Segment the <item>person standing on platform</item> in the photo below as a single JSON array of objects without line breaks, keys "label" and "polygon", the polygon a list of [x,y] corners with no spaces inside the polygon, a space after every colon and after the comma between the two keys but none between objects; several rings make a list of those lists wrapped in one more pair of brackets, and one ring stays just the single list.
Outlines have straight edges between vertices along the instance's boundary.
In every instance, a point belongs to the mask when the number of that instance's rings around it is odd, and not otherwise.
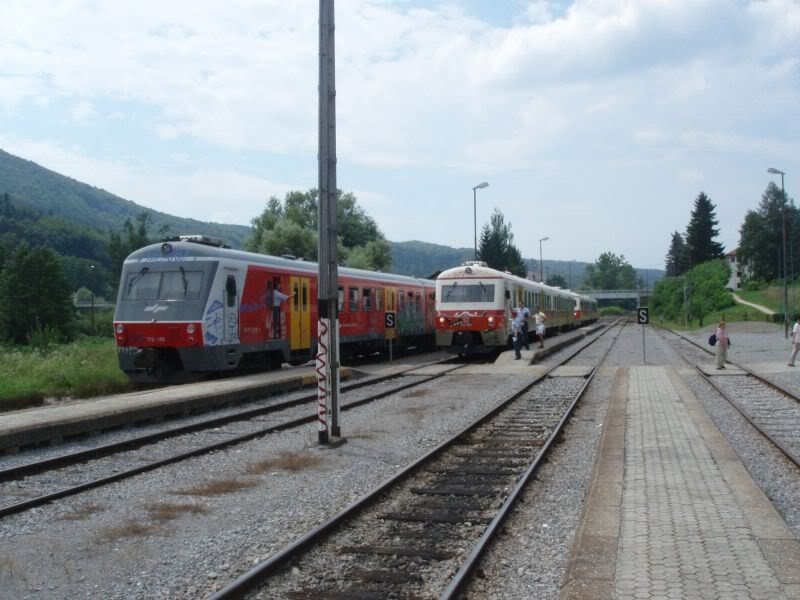
[{"label": "person standing on platform", "polygon": [[725,364],[728,348],[730,345],[730,340],[727,334],[725,321],[721,321],[716,332],[716,369],[726,369]]},{"label": "person standing on platform", "polygon": [[792,352],[789,361],[788,366],[795,367],[795,360],[799,349],[800,351],[800,316],[798,316],[792,330]]},{"label": "person standing on platform", "polygon": [[277,285],[272,293],[273,311],[273,318],[272,322],[273,326],[273,339],[279,339],[281,336],[281,304],[285,301],[294,296],[296,294],[287,295],[281,292],[279,285]]},{"label": "person standing on platform", "polygon": [[511,323],[511,341],[514,342],[514,359],[519,360],[523,355],[519,351],[522,350],[522,340],[523,330],[522,325],[525,321],[525,312],[526,308],[524,306],[520,308],[514,308],[514,319]]},{"label": "person standing on platform", "polygon": [[531,314],[530,310],[524,305],[515,309],[515,320],[520,318],[521,314],[521,341],[520,346],[525,345],[525,350],[530,351],[528,332],[529,327],[528,324],[528,319],[530,318]]},{"label": "person standing on platform", "polygon": [[536,326],[536,333],[540,344],[540,348],[544,348],[544,344],[543,342],[546,330],[545,323],[547,318],[546,314],[541,311],[539,306],[537,306],[536,311],[534,315]]}]

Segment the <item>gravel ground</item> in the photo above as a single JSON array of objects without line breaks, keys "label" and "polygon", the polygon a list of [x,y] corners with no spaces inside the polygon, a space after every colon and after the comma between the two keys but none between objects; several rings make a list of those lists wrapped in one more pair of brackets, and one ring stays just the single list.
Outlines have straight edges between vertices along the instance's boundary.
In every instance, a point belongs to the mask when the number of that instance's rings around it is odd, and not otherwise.
[{"label": "gravel ground", "polygon": [[[447,377],[343,414],[342,426],[349,443],[332,451],[317,447],[315,426],[277,434],[162,469],[68,499],[0,520],[0,572],[6,585],[3,591],[15,598],[101,597],[106,598],[197,598],[210,593],[259,560],[270,555],[456,431],[532,378],[527,376],[489,378],[475,375],[467,395],[452,395]],[[476,400],[472,392],[479,386],[486,391]]]},{"label": "gravel ground", "polygon": [[[0,572],[4,594],[14,598],[195,598],[207,596],[379,483],[529,381],[531,377],[471,375],[468,380],[449,376],[343,414],[342,426],[349,443],[332,450],[318,448],[314,426],[273,435],[0,520]],[[557,446],[505,526],[501,536],[481,565],[482,578],[476,579],[468,593],[471,599],[556,598],[581,514],[616,367],[642,363],[641,330],[637,325],[626,327],[566,429],[563,442]],[[800,538],[800,477],[798,470],[760,438],[740,416],[677,356],[669,344],[657,333],[648,329],[647,364],[677,366],[750,472]],[[785,365],[788,346],[776,326],[747,322],[729,327],[734,344],[731,359],[744,364],[773,362]],[[608,346],[616,333],[611,331],[572,364],[582,364]],[[800,389],[800,372],[772,376],[793,389]],[[455,391],[481,389],[478,398]],[[710,331],[693,336],[704,344]],[[694,360],[712,361],[695,350]],[[4,456],[1,466],[21,458]]]}]

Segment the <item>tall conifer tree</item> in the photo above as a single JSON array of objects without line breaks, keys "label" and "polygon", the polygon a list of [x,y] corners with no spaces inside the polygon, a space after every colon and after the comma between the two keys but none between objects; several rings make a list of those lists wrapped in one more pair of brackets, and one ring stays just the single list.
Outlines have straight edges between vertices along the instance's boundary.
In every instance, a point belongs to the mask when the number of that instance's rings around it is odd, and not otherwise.
[{"label": "tall conifer tree", "polygon": [[723,245],[714,240],[719,236],[719,229],[715,228],[719,224],[715,214],[715,206],[702,190],[696,198],[686,234],[686,241],[689,251],[689,266],[692,267],[701,263],[724,257]]}]

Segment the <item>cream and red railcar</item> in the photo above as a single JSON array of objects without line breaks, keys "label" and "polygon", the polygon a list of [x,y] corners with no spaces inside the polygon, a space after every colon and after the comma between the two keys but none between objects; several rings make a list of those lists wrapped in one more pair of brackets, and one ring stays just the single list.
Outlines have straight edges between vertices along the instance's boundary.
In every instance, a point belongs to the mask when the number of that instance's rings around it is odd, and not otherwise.
[{"label": "cream and red railcar", "polygon": [[525,305],[533,312],[537,306],[547,315],[546,333],[566,330],[595,321],[597,317],[597,303],[592,299],[570,291],[548,286],[489,268],[484,262],[474,261],[442,272],[436,280],[436,344],[450,352],[461,354],[487,353],[506,346],[510,343],[513,309]]},{"label": "cream and red railcar", "polygon": [[[177,374],[226,372],[242,367],[278,367],[285,362],[300,364],[313,358],[317,350],[317,290],[318,268],[316,263],[231,250],[223,246],[221,241],[199,236],[186,236],[146,247],[133,252],[124,262],[114,320],[120,368],[135,379],[171,379]],[[383,350],[389,337],[400,347],[434,344],[434,281],[349,268],[339,268],[340,356]],[[273,320],[273,290],[292,296],[280,305],[279,320]],[[385,311],[396,312],[396,328],[388,331],[385,327]]]}]

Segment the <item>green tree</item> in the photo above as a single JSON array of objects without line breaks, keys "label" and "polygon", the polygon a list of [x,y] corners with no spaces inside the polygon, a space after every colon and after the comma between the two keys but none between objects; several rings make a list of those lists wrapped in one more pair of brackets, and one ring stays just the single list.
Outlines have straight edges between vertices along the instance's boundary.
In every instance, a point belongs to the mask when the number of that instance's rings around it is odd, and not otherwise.
[{"label": "green tree", "polygon": [[800,227],[795,226],[800,220],[799,212],[791,198],[784,199],[781,189],[771,181],[764,193],[757,209],[748,211],[740,228],[740,243],[736,256],[749,267],[751,278],[766,281],[775,281],[780,277],[783,270],[783,232],[784,210],[786,214],[787,240],[790,248],[800,248]]},{"label": "green tree", "polygon": [[610,252],[604,252],[594,264],[587,265],[585,270],[584,285],[591,289],[607,290],[620,289],[631,289],[636,288],[638,283],[635,269],[626,261],[623,255],[618,256]]},{"label": "green tree", "polygon": [[52,329],[65,338],[69,336],[74,317],[72,309],[70,288],[64,276],[56,253],[48,247],[30,247],[24,242],[8,261],[0,277],[0,330],[6,338],[16,343],[22,343],[36,330]]},{"label": "green tree", "polygon": [[563,276],[559,274],[552,274],[547,278],[546,285],[554,287],[567,288],[568,286],[567,282]]},{"label": "green tree", "polygon": [[686,241],[689,251],[689,266],[694,266],[709,261],[724,257],[723,245],[714,240],[719,236],[719,229],[715,228],[719,224],[715,214],[715,206],[702,190],[695,200],[686,234]]},{"label": "green tree", "polygon": [[678,231],[673,232],[671,241],[665,263],[666,277],[672,277],[679,276],[688,270],[689,256],[689,249],[682,236]]},{"label": "green tree", "polygon": [[697,319],[702,327],[705,318],[709,313],[723,309],[734,304],[733,296],[726,288],[730,272],[729,264],[723,258],[697,265],[679,277],[668,277],[657,282],[651,297],[651,304],[655,314],[661,315],[670,320],[681,320],[686,316],[690,320]]},{"label": "green tree", "polygon": [[[269,199],[263,213],[252,220],[252,234],[245,244],[245,250],[274,255],[289,254],[311,260],[317,260],[318,244],[318,194],[316,188],[306,192],[288,191],[283,201],[273,197]],[[339,246],[340,262],[346,265],[375,270],[388,270],[391,266],[391,248],[376,223],[359,204],[353,194],[339,191],[337,199],[337,230]]]},{"label": "green tree", "polygon": [[503,271],[507,271],[520,277],[525,277],[527,273],[527,268],[519,250],[513,243],[514,237],[511,229],[511,225],[504,222],[504,217],[501,211],[495,209],[488,224],[484,225],[482,230],[478,252],[480,259],[486,262],[489,267]]},{"label": "green tree", "polygon": [[134,224],[128,219],[123,223],[122,233],[111,232],[108,246],[108,253],[111,258],[111,278],[110,285],[112,289],[116,289],[120,279],[124,260],[134,251],[154,242],[150,237],[148,231],[151,219],[150,213],[143,212],[137,215]]}]

